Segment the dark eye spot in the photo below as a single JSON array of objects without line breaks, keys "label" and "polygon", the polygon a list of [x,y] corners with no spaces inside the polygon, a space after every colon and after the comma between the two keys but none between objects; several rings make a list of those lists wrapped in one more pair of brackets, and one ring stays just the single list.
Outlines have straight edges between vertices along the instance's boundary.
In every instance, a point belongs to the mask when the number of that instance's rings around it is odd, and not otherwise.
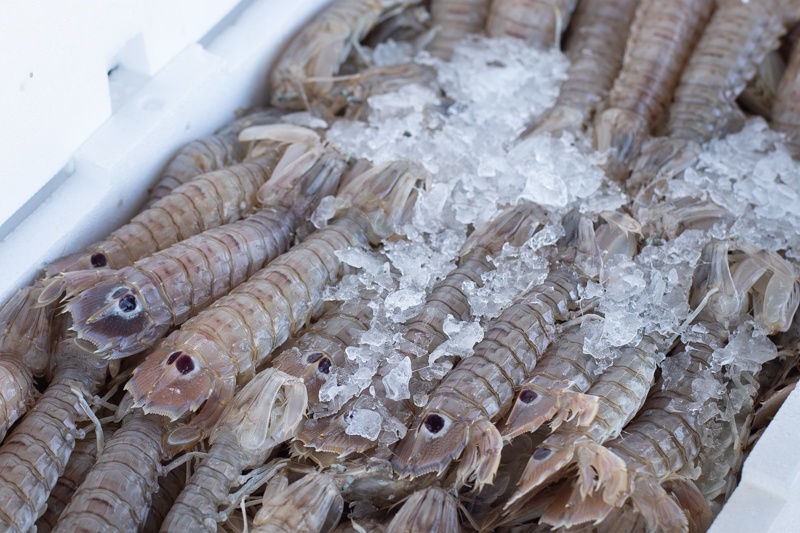
[{"label": "dark eye spot", "polygon": [[549,456],[551,452],[551,450],[547,448],[538,448],[533,454],[533,458],[536,460],[542,460]]},{"label": "dark eye spot", "polygon": [[118,298],[127,292],[127,289],[120,287],[113,292],[111,296],[112,299],[116,299]]},{"label": "dark eye spot", "polygon": [[90,261],[92,266],[96,268],[101,268],[107,266],[107,261],[106,256],[102,253],[96,253],[91,256]]},{"label": "dark eye spot", "polygon": [[520,393],[519,398],[523,403],[528,404],[534,401],[539,395],[534,391],[529,389],[525,389]]},{"label": "dark eye spot", "polygon": [[180,350],[176,352],[172,353],[169,357],[167,361],[167,365],[170,365],[175,362],[175,361],[181,354]]},{"label": "dark eye spot", "polygon": [[426,417],[424,421],[424,425],[427,430],[432,433],[435,434],[442,430],[445,424],[444,419],[440,415],[436,414],[431,414]]},{"label": "dark eye spot", "polygon": [[128,294],[121,299],[118,304],[119,308],[124,312],[130,312],[136,309],[136,298],[132,295]]},{"label": "dark eye spot", "polygon": [[191,357],[183,353],[178,359],[176,363],[176,368],[180,373],[185,375],[195,369],[195,365]]},{"label": "dark eye spot", "polygon": [[329,374],[332,363],[329,358],[324,358],[319,362],[318,366],[318,370],[323,373],[325,374]]},{"label": "dark eye spot", "polygon": [[324,356],[321,352],[314,352],[310,354],[309,354],[307,358],[307,363],[311,364],[315,363]]}]

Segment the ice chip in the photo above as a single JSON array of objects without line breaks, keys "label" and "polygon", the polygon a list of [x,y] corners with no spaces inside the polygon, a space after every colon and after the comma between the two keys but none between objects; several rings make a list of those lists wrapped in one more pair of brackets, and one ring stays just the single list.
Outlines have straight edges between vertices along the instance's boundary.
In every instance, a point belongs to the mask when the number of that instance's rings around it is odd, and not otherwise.
[{"label": "ice chip", "polygon": [[377,440],[380,434],[382,420],[380,414],[368,409],[356,409],[350,411],[345,417],[347,424],[345,428],[345,434],[351,435],[360,436],[372,441]]},{"label": "ice chip", "polygon": [[726,346],[713,352],[712,359],[715,363],[721,366],[728,365],[733,366],[742,371],[755,372],[759,371],[762,365],[778,356],[778,352],[774,343],[766,336],[764,332],[755,327],[753,321],[748,321],[739,325],[730,337]]},{"label": "ice chip", "polygon": [[411,361],[408,357],[404,357],[399,364],[392,369],[382,380],[384,385],[387,397],[392,400],[398,401],[410,398],[409,385],[409,381],[411,377]]}]

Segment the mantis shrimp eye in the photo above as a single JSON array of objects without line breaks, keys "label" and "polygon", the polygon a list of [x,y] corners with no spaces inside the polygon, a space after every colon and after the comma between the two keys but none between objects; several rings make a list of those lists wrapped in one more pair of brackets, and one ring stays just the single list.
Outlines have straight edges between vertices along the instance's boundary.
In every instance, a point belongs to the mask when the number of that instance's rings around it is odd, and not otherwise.
[{"label": "mantis shrimp eye", "polygon": [[101,268],[107,266],[107,261],[106,256],[102,253],[94,253],[90,258],[91,265],[96,268]]},{"label": "mantis shrimp eye", "polygon": [[426,417],[424,421],[424,425],[427,430],[432,433],[435,434],[442,430],[445,424],[444,419],[440,415],[436,414],[431,414]]},{"label": "mantis shrimp eye", "polygon": [[182,353],[178,351],[171,354],[168,359],[166,365],[170,365],[175,362],[175,361],[181,354]]},{"label": "mantis shrimp eye", "polygon": [[183,353],[178,359],[176,363],[176,369],[182,374],[187,374],[194,370],[195,365],[191,357]]},{"label": "mantis shrimp eye", "polygon": [[551,452],[551,450],[547,448],[538,448],[533,454],[533,459],[538,460],[542,460],[549,456]]},{"label": "mantis shrimp eye", "polygon": [[534,391],[529,389],[525,389],[520,393],[519,398],[523,403],[528,404],[534,401],[539,395]]},{"label": "mantis shrimp eye", "polygon": [[318,370],[323,373],[326,374],[330,373],[330,368],[332,364],[329,358],[324,358],[319,362],[318,366]]},{"label": "mantis shrimp eye", "polygon": [[118,306],[123,312],[130,312],[136,310],[136,298],[132,295],[128,294],[119,301]]}]

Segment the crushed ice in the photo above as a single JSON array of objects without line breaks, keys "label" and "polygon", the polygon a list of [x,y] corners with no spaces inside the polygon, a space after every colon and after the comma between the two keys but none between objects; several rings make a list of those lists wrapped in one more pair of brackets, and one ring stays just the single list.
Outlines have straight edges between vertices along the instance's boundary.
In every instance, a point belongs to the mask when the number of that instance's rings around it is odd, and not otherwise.
[{"label": "crushed ice", "polygon": [[[457,49],[449,63],[423,52],[415,55],[412,45],[388,41],[371,52],[376,66],[414,62],[436,71],[436,82],[429,85],[410,84],[389,93],[369,97],[366,121],[336,120],[327,131],[326,140],[351,156],[378,163],[400,159],[420,162],[433,176],[428,189],[415,204],[412,222],[401,230],[407,239],[386,243],[381,251],[349,251],[340,256],[350,269],[339,285],[327,291],[326,298],[347,300],[370,292],[374,313],[372,323],[357,345],[349,348],[347,365],[330,373],[313,416],[330,415],[351,399],[363,407],[352,410],[346,432],[388,444],[401,437],[403,425],[383,403],[410,399],[419,407],[427,400],[426,390],[409,390],[413,361],[396,350],[403,344],[403,323],[417,314],[434,284],[452,269],[468,232],[495,216],[503,207],[525,201],[535,202],[549,210],[550,221],[528,242],[517,248],[507,244],[493,261],[496,268],[482,276],[482,286],[466,282],[474,321],[460,322],[451,316],[445,324],[449,339],[429,355],[420,372],[423,380],[441,379],[453,363],[444,355],[466,357],[481,338],[487,321],[499,315],[524,289],[543,280],[550,269],[546,251],[565,233],[559,222],[568,210],[577,207],[588,215],[624,206],[630,199],[600,171],[601,157],[586,147],[592,145],[586,137],[537,135],[520,142],[516,139],[529,122],[553,105],[568,62],[561,52],[531,49],[520,41],[469,36]],[[583,322],[584,350],[597,358],[600,371],[612,364],[621,347],[637,344],[645,334],[686,340],[699,333],[698,326],[684,324],[691,311],[687,302],[693,273],[704,245],[712,238],[735,238],[774,250],[786,250],[787,257],[800,258],[800,168],[783,146],[781,135],[771,131],[762,119],[754,118],[740,132],[706,144],[692,167],[657,189],[666,199],[697,198],[712,200],[735,215],[734,227],[710,231],[688,230],[673,239],[650,238],[635,258],[607,258],[602,281],[589,281],[580,294],[585,302],[595,302],[607,320]],[[692,383],[699,417],[709,420],[721,414],[717,401],[724,395],[734,411],[746,403],[754,385],[741,376],[775,356],[773,344],[750,323],[741,325],[725,348],[714,354],[715,368]],[[689,363],[688,355],[680,353],[663,361],[661,372],[665,384],[678,382]],[[724,367],[736,382],[749,383],[740,393],[726,394],[717,374]],[[333,215],[335,201],[325,198],[311,220],[319,227]]]}]

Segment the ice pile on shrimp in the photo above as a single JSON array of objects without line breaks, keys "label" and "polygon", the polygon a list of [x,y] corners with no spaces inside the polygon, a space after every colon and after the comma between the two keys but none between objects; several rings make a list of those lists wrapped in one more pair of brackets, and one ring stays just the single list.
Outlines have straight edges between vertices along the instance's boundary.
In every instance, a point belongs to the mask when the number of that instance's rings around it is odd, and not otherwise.
[{"label": "ice pile on shrimp", "polygon": [[[791,1],[434,0],[429,7],[413,0],[342,0],[333,3],[290,42],[269,76],[269,108],[253,112],[180,150],[159,178],[142,213],[101,241],[55,262],[0,309],[0,430],[0,521],[13,530],[182,529],[213,531],[705,531],[734,488],[744,459],[797,378],[800,235],[797,86],[798,43],[785,35],[800,13]],[[788,78],[767,69],[785,64]]]}]

